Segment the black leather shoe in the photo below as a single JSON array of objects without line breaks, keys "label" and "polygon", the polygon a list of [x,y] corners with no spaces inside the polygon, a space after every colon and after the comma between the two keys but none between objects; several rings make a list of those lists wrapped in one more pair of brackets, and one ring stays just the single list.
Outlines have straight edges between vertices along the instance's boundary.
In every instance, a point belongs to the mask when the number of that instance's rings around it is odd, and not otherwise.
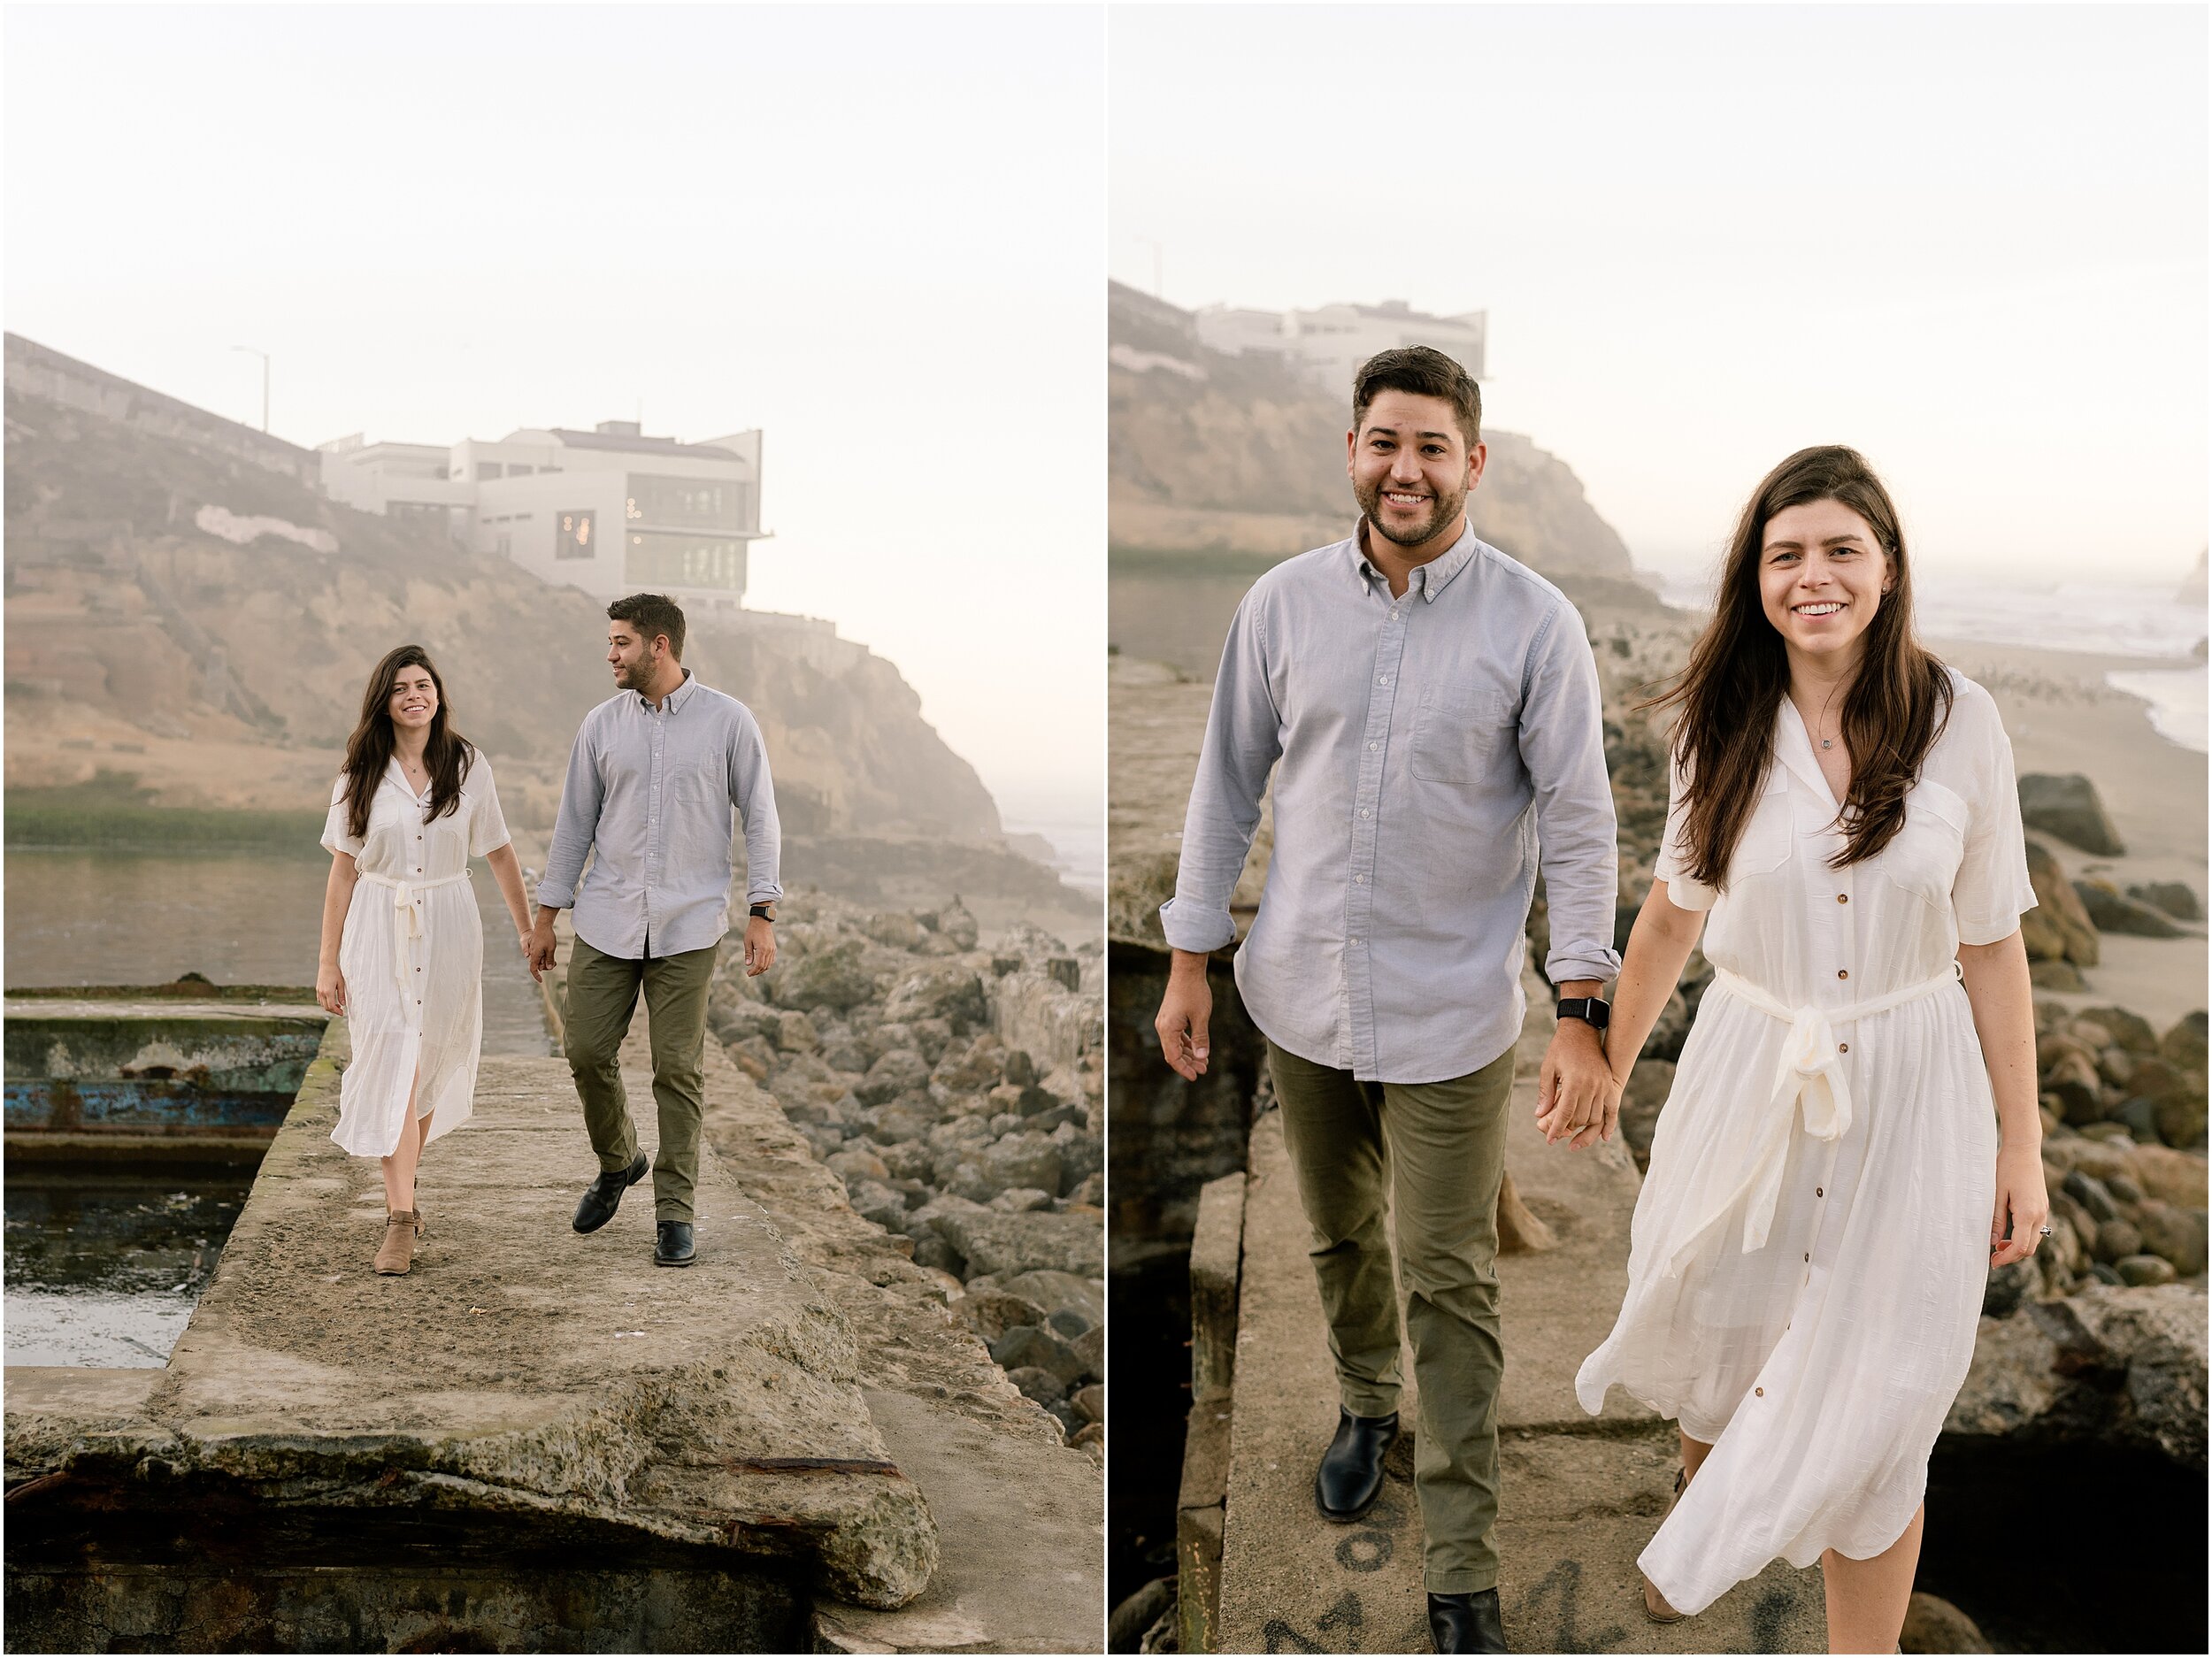
[{"label": "black leather shoe", "polygon": [[603,1171],[587,1188],[576,1209],[572,1224],[577,1233],[589,1233],[604,1225],[615,1215],[624,1192],[643,1178],[650,1166],[647,1155],[641,1152],[626,1171]]},{"label": "black leather shoe", "polygon": [[1433,1648],[1438,1653],[1505,1653],[1509,1650],[1504,1639],[1497,1591],[1494,1588],[1486,1591],[1455,1593],[1428,1593],[1428,1617]]},{"label": "black leather shoe", "polygon": [[656,1265],[678,1267],[687,1266],[693,1263],[695,1254],[692,1223],[672,1221],[659,1221],[657,1226],[657,1242],[654,1258]]},{"label": "black leather shoe", "polygon": [[1398,1435],[1397,1413],[1378,1418],[1363,1418],[1340,1409],[1340,1422],[1333,1439],[1319,1462],[1315,1481],[1315,1499],[1322,1517],[1334,1523],[1350,1523],[1363,1515],[1374,1503],[1382,1487],[1384,1456]]}]

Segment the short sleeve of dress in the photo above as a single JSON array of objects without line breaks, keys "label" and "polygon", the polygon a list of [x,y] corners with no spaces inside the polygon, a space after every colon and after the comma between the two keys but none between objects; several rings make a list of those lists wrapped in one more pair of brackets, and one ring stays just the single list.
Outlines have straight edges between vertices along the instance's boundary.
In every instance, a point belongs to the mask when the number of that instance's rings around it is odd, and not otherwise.
[{"label": "short sleeve of dress", "polygon": [[357,857],[364,848],[364,841],[348,833],[349,818],[346,776],[342,774],[334,784],[332,799],[320,843],[326,848],[334,853],[341,852]]},{"label": "short sleeve of dress", "polygon": [[1994,702],[1981,687],[1960,679],[1951,718],[1961,728],[1956,733],[1965,764],[1960,769],[1970,818],[1963,854],[1952,889],[1953,904],[1961,942],[1970,945],[1991,944],[2007,937],[2018,927],[2020,916],[2039,902],[2030,881],[2011,746]]},{"label": "short sleeve of dress", "polygon": [[1717,889],[1695,879],[1688,871],[1690,863],[1686,835],[1687,771],[1678,754],[1671,763],[1669,805],[1665,828],[1654,871],[1655,879],[1667,882],[1668,898],[1677,908],[1692,911],[1709,911],[1717,899]]},{"label": "short sleeve of dress", "polygon": [[470,807],[469,852],[472,856],[483,856],[510,843],[511,837],[497,795],[491,769],[480,752],[472,764],[469,778]]}]

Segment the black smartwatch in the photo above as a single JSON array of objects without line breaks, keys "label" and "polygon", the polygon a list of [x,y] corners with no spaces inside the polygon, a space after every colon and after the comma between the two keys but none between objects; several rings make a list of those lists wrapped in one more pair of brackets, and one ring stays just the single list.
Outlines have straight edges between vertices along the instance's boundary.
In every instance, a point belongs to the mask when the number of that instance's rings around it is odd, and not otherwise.
[{"label": "black smartwatch", "polygon": [[775,919],[772,902],[751,903],[749,912],[750,917],[767,920],[772,924]]},{"label": "black smartwatch", "polygon": [[1601,999],[1594,997],[1573,998],[1561,997],[1555,1002],[1555,1017],[1560,1018],[1573,1018],[1581,1020],[1600,1030],[1605,1030],[1609,1019],[1609,1003]]}]

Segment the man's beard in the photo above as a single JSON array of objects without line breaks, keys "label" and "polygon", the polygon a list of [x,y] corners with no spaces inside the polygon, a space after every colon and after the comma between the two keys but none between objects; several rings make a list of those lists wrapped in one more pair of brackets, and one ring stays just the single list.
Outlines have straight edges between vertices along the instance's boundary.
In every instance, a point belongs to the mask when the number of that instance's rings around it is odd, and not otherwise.
[{"label": "man's beard", "polygon": [[1355,486],[1356,499],[1367,523],[1378,533],[1399,547],[1416,547],[1430,540],[1456,520],[1466,498],[1466,490],[1434,497],[1431,516],[1411,530],[1395,531],[1386,527],[1381,518],[1382,498],[1386,487],[1380,483],[1367,487]]}]

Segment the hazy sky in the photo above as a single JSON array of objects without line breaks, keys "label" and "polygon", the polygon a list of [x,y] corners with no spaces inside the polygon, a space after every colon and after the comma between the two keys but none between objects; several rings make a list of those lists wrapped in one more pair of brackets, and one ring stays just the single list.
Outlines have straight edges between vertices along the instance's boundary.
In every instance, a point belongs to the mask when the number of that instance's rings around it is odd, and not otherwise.
[{"label": "hazy sky", "polygon": [[692,440],[764,427],[764,541],[754,545],[749,604],[824,616],[899,664],[947,741],[979,768],[1009,817],[1100,818],[1103,810],[1103,12],[1021,8],[12,7],[6,12],[6,327],[233,418],[259,421],[261,366],[234,343],[273,354],[273,431],[307,446],[344,434],[434,442],[642,415],[647,432]]},{"label": "hazy sky", "polygon": [[1839,441],[1864,450],[1896,494],[1922,571],[1949,575],[2178,579],[2205,546],[2207,514],[2207,35],[2203,7],[1121,7],[1109,23],[1110,271],[1149,290],[1157,242],[1167,299],[1279,308],[1398,297],[1432,312],[1489,311],[1487,418],[1566,459],[1641,564],[1664,568],[1711,558],[1756,480],[1796,447]]}]

